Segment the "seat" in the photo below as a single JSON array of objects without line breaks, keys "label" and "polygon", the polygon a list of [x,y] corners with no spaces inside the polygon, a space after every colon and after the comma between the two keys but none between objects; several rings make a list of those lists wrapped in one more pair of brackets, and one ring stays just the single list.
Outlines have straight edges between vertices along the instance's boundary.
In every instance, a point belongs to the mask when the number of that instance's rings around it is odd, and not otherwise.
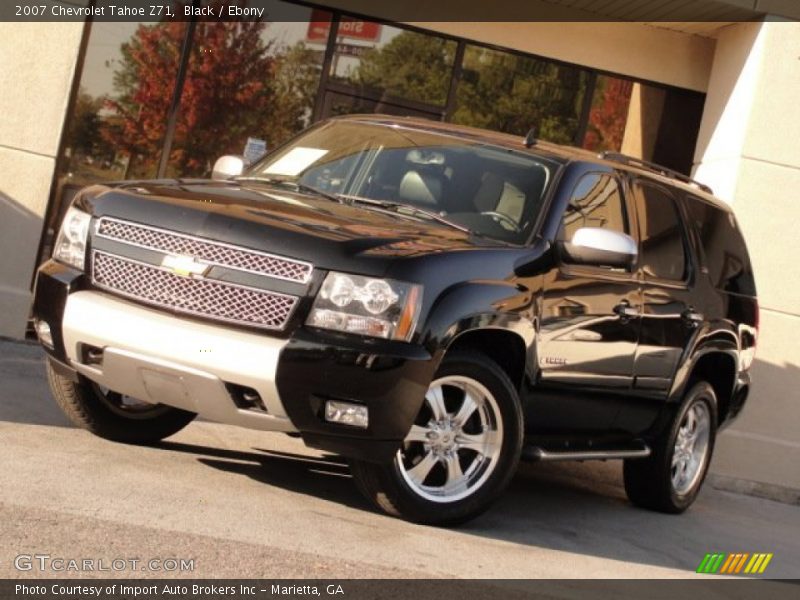
[{"label": "seat", "polygon": [[479,213],[496,211],[500,197],[504,190],[504,183],[502,179],[493,173],[487,172],[483,176],[479,187],[472,201]]},{"label": "seat", "polygon": [[488,172],[483,175],[480,186],[473,199],[474,204],[479,213],[498,212],[506,215],[519,223],[521,221],[526,198],[525,194],[515,186],[505,181],[494,173]]},{"label": "seat", "polygon": [[411,170],[404,175],[400,183],[398,193],[399,199],[420,207],[440,208],[441,206],[443,187],[443,177],[437,173],[425,171]]}]

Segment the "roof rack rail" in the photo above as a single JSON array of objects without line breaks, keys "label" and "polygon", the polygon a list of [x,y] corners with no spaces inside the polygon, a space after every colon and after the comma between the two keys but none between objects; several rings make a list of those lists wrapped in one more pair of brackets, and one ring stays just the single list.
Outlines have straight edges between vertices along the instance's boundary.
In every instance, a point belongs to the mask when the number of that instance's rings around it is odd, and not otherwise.
[{"label": "roof rack rail", "polygon": [[713,190],[707,185],[697,181],[679,172],[664,166],[648,161],[630,156],[622,153],[610,151],[603,151],[598,156],[602,159],[632,166],[640,167],[650,171],[655,172],[667,177],[675,179],[694,186],[709,194],[713,194]]}]

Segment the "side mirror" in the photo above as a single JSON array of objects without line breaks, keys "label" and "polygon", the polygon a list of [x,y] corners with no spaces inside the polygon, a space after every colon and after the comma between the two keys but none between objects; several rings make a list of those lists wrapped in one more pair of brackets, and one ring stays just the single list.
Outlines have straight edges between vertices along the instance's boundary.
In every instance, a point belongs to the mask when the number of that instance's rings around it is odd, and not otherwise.
[{"label": "side mirror", "polygon": [[245,160],[240,156],[230,155],[226,155],[218,158],[213,167],[212,174],[212,179],[217,180],[227,180],[242,174],[245,167]]},{"label": "side mirror", "polygon": [[562,250],[569,262],[578,264],[622,268],[628,268],[634,263],[638,252],[636,243],[629,235],[601,228],[585,227],[577,230],[570,241],[561,244]]}]

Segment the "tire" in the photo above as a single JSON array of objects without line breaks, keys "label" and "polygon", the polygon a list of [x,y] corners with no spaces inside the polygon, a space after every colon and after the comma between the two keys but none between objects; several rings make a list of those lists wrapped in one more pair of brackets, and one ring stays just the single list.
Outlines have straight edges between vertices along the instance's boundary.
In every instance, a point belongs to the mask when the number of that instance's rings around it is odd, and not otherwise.
[{"label": "tire", "polygon": [[[694,502],[704,482],[713,453],[717,426],[717,402],[714,390],[708,382],[700,381],[691,386],[677,409],[665,434],[655,443],[651,456],[646,459],[625,460],[623,470],[625,490],[631,502],[637,506],[661,512],[675,514],[682,513]],[[689,423],[693,415],[696,424],[696,441],[691,443],[683,432],[692,432]],[[683,441],[683,449],[677,447],[679,435]],[[704,446],[701,456],[694,452]],[[682,458],[688,455],[692,457],[685,462]],[[704,425],[702,419],[708,420]]]},{"label": "tire", "polygon": [[401,449],[391,463],[383,465],[351,460],[351,472],[360,491],[380,509],[391,515],[419,523],[442,526],[458,525],[474,518],[489,508],[507,486],[515,472],[520,458],[523,439],[523,418],[518,394],[506,373],[493,361],[478,352],[454,351],[446,355],[427,393],[425,402]]},{"label": "tire", "polygon": [[178,432],[195,418],[197,414],[163,405],[145,405],[140,403],[134,408],[123,403],[120,395],[110,391],[105,392],[97,385],[79,375],[77,382],[61,375],[54,370],[51,363],[47,361],[47,378],[52,393],[58,405],[73,424],[107,440],[129,444],[144,445],[153,444]]}]

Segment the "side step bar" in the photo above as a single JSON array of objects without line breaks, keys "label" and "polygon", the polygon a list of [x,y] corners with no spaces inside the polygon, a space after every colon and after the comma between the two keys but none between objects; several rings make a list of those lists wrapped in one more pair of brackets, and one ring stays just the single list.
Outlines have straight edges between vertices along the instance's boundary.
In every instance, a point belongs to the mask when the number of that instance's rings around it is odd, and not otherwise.
[{"label": "side step bar", "polygon": [[652,450],[642,442],[640,446],[621,449],[564,450],[559,450],[547,449],[537,446],[528,446],[523,448],[522,459],[530,461],[545,461],[552,462],[556,461],[583,460],[598,460],[644,458],[650,456]]}]

